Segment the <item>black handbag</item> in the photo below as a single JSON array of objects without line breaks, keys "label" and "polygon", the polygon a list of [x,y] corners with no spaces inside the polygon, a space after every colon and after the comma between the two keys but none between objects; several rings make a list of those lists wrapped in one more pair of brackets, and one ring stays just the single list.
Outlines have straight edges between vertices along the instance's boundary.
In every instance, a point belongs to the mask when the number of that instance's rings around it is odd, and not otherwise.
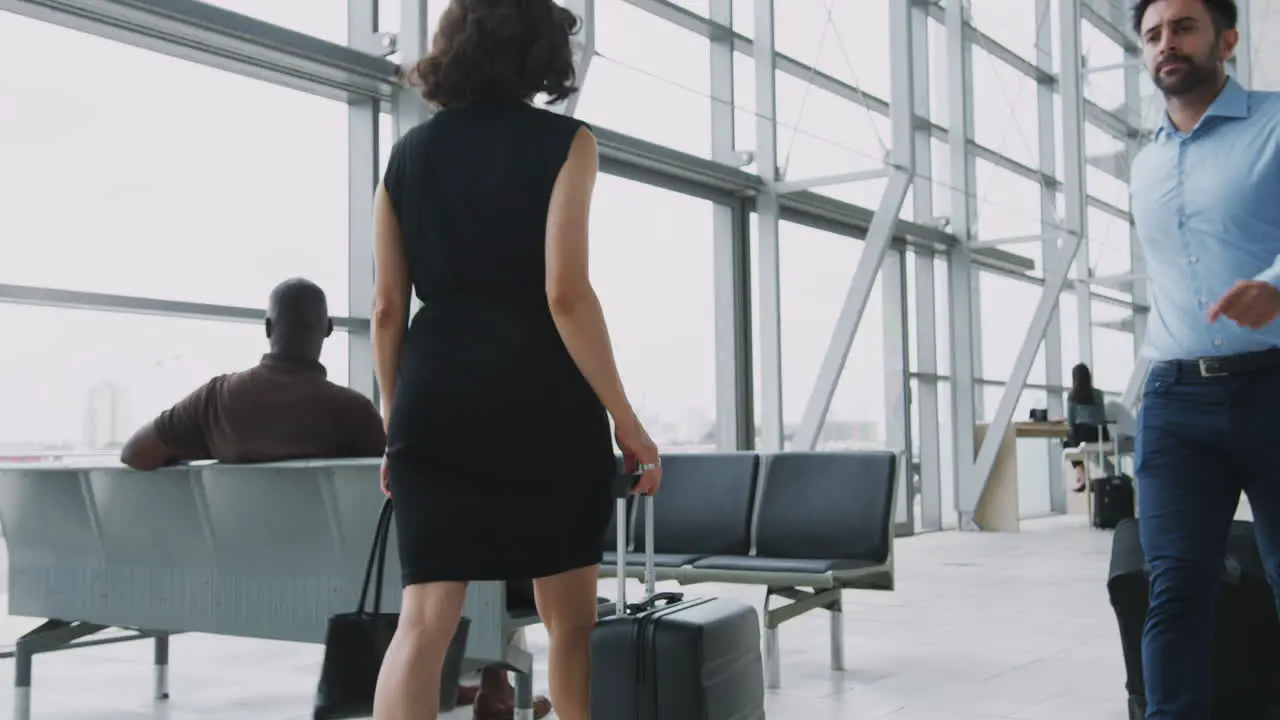
[{"label": "black handbag", "polygon": [[[382,613],[382,593],[387,547],[392,518],[392,501],[388,498],[381,509],[357,607],[354,612],[335,615],[329,619],[325,641],[325,652],[315,700],[313,720],[338,720],[370,716],[378,677],[385,653],[398,625],[398,613]],[[469,629],[469,618],[462,617],[446,657],[442,681],[441,711],[450,710],[456,705],[457,687]],[[369,610],[365,609],[372,581],[374,602]]]}]

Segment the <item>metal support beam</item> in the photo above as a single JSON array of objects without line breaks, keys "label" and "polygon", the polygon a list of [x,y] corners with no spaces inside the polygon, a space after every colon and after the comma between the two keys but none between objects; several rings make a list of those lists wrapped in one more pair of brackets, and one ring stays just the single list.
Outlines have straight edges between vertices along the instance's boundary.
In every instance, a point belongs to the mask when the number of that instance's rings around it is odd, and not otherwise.
[{"label": "metal support beam", "polygon": [[858,171],[806,179],[778,182],[775,189],[779,193],[789,193],[804,190],[810,190],[815,188],[885,178],[890,175],[890,168],[886,168]]},{"label": "metal support beam", "polygon": [[[348,106],[348,219],[349,227],[348,250],[348,316],[368,319],[371,315],[374,279],[374,261],[372,223],[374,190],[379,181],[379,148],[380,102],[370,99],[353,99]],[[348,335],[348,385],[377,403],[377,393],[370,332],[359,332]],[[348,0],[348,39],[353,45],[375,35],[377,30],[377,0]]]},{"label": "metal support beam", "polygon": [[834,327],[832,336],[819,370],[799,428],[796,434],[793,448],[799,450],[811,450],[815,447],[863,314],[882,264],[889,250],[890,240],[908,189],[911,184],[911,176],[905,170],[895,170],[884,191],[874,219],[865,239],[858,265],[849,286],[843,306]]},{"label": "metal support beam", "polygon": [[1010,425],[1014,412],[1049,323],[1055,311],[1059,296],[1069,274],[1071,262],[1083,244],[1081,236],[1073,236],[1064,241],[1047,269],[1044,290],[1033,315],[1030,326],[1016,358],[1013,370],[979,451],[971,466],[971,480],[979,489],[979,496],[991,472],[997,451]]},{"label": "metal support beam", "polygon": [[[266,319],[266,309],[171,300],[8,284],[0,284],[0,303],[149,315],[220,321],[260,323]],[[335,328],[352,332],[369,332],[368,318],[332,317]]]},{"label": "metal support beam", "polygon": [[[1064,229],[1073,236],[1088,237],[1086,177],[1085,168],[1085,127],[1081,40],[1081,4],[1088,0],[1059,0],[1060,17],[1059,22],[1061,57],[1060,91],[1063,120],[1063,190],[1065,197]],[[1090,290],[1087,282],[1076,285],[1079,361],[1092,365],[1092,319]],[[1087,280],[1090,276],[1089,243],[1085,240],[1076,258],[1076,279]],[[1094,0],[1095,5],[1105,4],[1105,0]]]},{"label": "metal support beam", "polygon": [[[884,256],[881,273],[882,317],[886,448],[895,451],[900,458],[895,505],[895,535],[901,537],[915,534],[915,485],[911,459],[913,455],[910,419],[909,303],[906,253],[891,249]],[[891,70],[891,93],[892,149],[887,160],[895,163],[906,178],[908,187],[929,183],[916,183],[915,142],[919,118],[916,110],[913,65],[916,59],[913,3],[891,4],[889,15],[889,62]],[[895,219],[902,212],[901,200],[894,212]]]},{"label": "metal support beam", "polygon": [[[713,204],[716,383],[717,449],[725,451],[753,449],[755,442],[753,400],[753,349],[751,339],[751,287],[749,215],[743,202]],[[727,38],[716,38],[709,43],[711,104],[710,117],[714,160],[731,164],[739,154],[736,150],[733,49]],[[710,12],[713,19],[727,26],[732,26],[733,0],[711,0]]]},{"label": "metal support beam", "polygon": [[[1056,142],[1054,93],[1052,88],[1040,84],[1037,94],[1039,152],[1040,169],[1047,178],[1056,176]],[[1056,302],[1046,327],[1043,345],[1045,357],[1046,385],[1060,387],[1064,381],[1060,312]],[[1041,227],[1044,238],[1041,250],[1042,266],[1047,266],[1064,234],[1057,228],[1056,189],[1045,182],[1041,185]],[[1036,50],[1038,66],[1051,70],[1055,67],[1052,52],[1053,45],[1052,0],[1036,0],[1037,31]],[[1064,514],[1068,511],[1067,496],[1063,465],[1058,448],[1052,443],[1046,443],[1050,507],[1050,512]],[[1047,391],[1046,408],[1051,418],[1061,418],[1066,416],[1063,395],[1057,391]]]},{"label": "metal support beam", "polygon": [[951,130],[950,155],[951,216],[952,228],[960,242],[948,255],[948,273],[950,300],[949,326],[951,347],[953,460],[955,464],[955,500],[961,529],[972,529],[972,516],[981,488],[968,481],[974,453],[974,431],[980,397],[977,391],[979,335],[975,333],[976,305],[972,250],[968,245],[972,237],[974,171],[968,139],[973,135],[971,48],[965,37],[966,5],[961,2],[949,2],[946,8],[947,70],[949,125]]},{"label": "metal support beam", "polygon": [[756,200],[758,256],[758,284],[757,299],[759,310],[761,397],[762,423],[759,446],[765,452],[781,451],[784,445],[782,375],[779,202],[775,188],[778,178],[776,107],[776,59],[774,37],[774,0],[755,0],[754,33],[755,93],[757,110],[756,149],[757,169],[765,184]]},{"label": "metal support beam", "polygon": [[389,99],[394,87],[396,65],[382,58],[195,0],[0,0],[0,11],[8,11],[217,68],[344,101],[352,94]]},{"label": "metal support beam", "polygon": [[909,413],[910,386],[909,381],[907,257],[904,252],[892,250],[885,255],[880,275],[882,279],[883,360],[885,409],[885,448],[896,452],[900,458],[895,505],[895,537],[905,537],[915,534],[915,492],[910,460],[912,453]]},{"label": "metal support beam", "polygon": [[1055,233],[1050,231],[1032,235],[1015,236],[986,240],[977,240],[970,243],[970,248],[998,247],[1013,244],[1036,243],[1042,243],[1046,241],[1055,241],[1061,237],[1061,233]]},{"label": "metal support beam", "polygon": [[[909,446],[919,459],[920,528],[924,530],[942,530],[940,406],[937,376],[938,370],[937,327],[935,288],[935,253],[918,251],[914,255],[915,272],[916,368],[921,376],[917,381],[915,392],[911,392],[908,378],[908,409],[916,415],[919,435]],[[919,119],[930,114],[930,46],[928,33],[930,23],[928,9],[912,2],[910,34],[912,94],[908,113],[915,121],[911,139],[912,147],[909,168],[917,180],[912,184],[913,219],[934,218],[931,132]],[[903,484],[912,486],[911,457],[908,453]],[[902,104],[895,92],[894,105]]]}]

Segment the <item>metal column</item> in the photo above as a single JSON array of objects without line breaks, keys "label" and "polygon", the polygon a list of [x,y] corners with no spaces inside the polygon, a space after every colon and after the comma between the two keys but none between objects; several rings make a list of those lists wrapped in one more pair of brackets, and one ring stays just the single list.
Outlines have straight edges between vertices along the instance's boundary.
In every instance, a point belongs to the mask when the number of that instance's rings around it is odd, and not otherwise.
[{"label": "metal column", "polygon": [[951,204],[951,231],[961,242],[949,252],[948,269],[950,304],[950,345],[951,349],[953,460],[955,464],[955,499],[960,529],[975,529],[972,518],[982,488],[981,481],[972,476],[977,399],[976,346],[981,340],[974,335],[975,297],[970,242],[972,238],[972,160],[968,139],[972,135],[971,86],[971,47],[964,35],[967,15],[965,2],[948,2],[946,9],[947,59]]},{"label": "metal column", "polygon": [[[1081,30],[1081,4],[1085,0],[1060,0],[1059,7],[1060,52],[1061,64],[1059,79],[1063,120],[1063,191],[1065,195],[1065,214],[1063,218],[1066,233],[1087,237],[1087,206],[1085,158],[1086,147],[1084,130],[1083,57],[1080,38]],[[1076,284],[1078,308],[1079,361],[1092,366],[1092,326],[1089,243],[1085,240],[1076,259],[1076,278],[1083,281]]]},{"label": "metal column", "polygon": [[[749,217],[742,202],[731,205],[717,204],[713,205],[717,448],[725,451],[753,449],[755,442],[754,413],[752,403],[754,381],[751,335]],[[736,147],[734,74],[732,36],[733,0],[711,0],[710,18],[724,29],[713,31],[709,44],[710,62],[711,118],[713,160],[736,166],[740,156]]]},{"label": "metal column", "polygon": [[755,0],[754,39],[755,90],[757,110],[757,145],[755,154],[758,172],[765,183],[757,198],[758,286],[756,299],[759,306],[760,360],[762,425],[760,431],[760,449],[768,453],[783,449],[784,436],[782,403],[780,251],[779,238],[779,202],[776,187],[779,177],[776,118],[776,60],[774,36],[774,0]]},{"label": "metal column", "polygon": [[[924,530],[942,530],[941,465],[941,447],[939,410],[937,330],[935,287],[935,252],[916,251],[914,255],[915,273],[915,301],[917,364],[917,388],[909,397],[909,408],[918,418],[919,436],[912,448],[919,458],[920,527]],[[911,62],[912,90],[911,107],[913,151],[910,158],[914,179],[912,196],[914,221],[930,224],[934,218],[931,131],[927,122],[930,108],[930,46],[928,42],[929,15],[926,7],[912,2],[911,25]],[[907,471],[907,482],[912,482],[912,473]]]},{"label": "metal column", "polygon": [[[1038,107],[1039,165],[1044,177],[1041,190],[1041,231],[1045,238],[1042,244],[1042,262],[1045,266],[1057,251],[1061,234],[1057,221],[1056,189],[1047,179],[1056,177],[1056,143],[1052,48],[1053,44],[1052,0],[1036,0],[1037,35],[1036,40],[1036,65],[1049,75],[1037,84]],[[1057,388],[1063,385],[1062,345],[1060,313],[1056,305],[1051,314],[1044,338],[1044,347],[1047,394],[1047,412],[1052,419],[1065,417],[1064,396]],[[1067,495],[1060,449],[1056,443],[1046,443],[1048,456],[1050,512],[1064,515],[1067,511]]]},{"label": "metal column", "polygon": [[[374,258],[372,225],[374,189],[379,181],[379,140],[380,104],[372,98],[353,98],[349,103],[348,137],[349,141],[349,201],[348,300],[347,315],[354,318],[370,319],[371,315],[374,277]],[[368,328],[348,331],[348,352],[349,386],[378,403],[373,361],[371,335]],[[348,43],[354,47],[367,47],[377,45],[373,41],[377,33],[377,0],[348,0]]]}]

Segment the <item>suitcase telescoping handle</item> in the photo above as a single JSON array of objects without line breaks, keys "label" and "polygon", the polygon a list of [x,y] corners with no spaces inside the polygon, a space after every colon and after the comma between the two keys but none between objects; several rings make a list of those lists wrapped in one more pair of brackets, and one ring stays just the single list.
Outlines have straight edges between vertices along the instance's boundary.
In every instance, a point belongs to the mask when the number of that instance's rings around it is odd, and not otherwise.
[{"label": "suitcase telescoping handle", "polygon": [[[627,520],[627,501],[631,487],[627,486],[625,493],[618,497],[616,503],[616,567],[617,599],[615,603],[615,615],[625,614],[627,608],[626,595],[626,581],[628,525]],[[645,597],[652,598],[655,594],[656,583],[654,527],[654,497],[644,495],[645,549],[645,569],[644,573]]]}]

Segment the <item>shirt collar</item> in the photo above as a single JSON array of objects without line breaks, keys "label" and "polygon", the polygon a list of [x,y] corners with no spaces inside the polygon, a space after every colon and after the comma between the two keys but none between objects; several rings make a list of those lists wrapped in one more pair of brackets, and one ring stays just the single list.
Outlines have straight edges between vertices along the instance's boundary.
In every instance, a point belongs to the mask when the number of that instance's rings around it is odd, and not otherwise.
[{"label": "shirt collar", "polygon": [[[1239,119],[1248,117],[1249,111],[1249,93],[1233,77],[1228,76],[1226,83],[1222,90],[1206,111],[1197,126],[1204,123],[1205,119],[1212,117],[1218,117]],[[1170,135],[1177,136],[1179,133],[1166,112],[1162,114],[1161,122],[1156,132],[1156,139],[1161,139]]]},{"label": "shirt collar", "polygon": [[326,368],[319,361],[315,360],[291,357],[275,353],[265,353],[260,362],[261,367],[283,370],[287,372],[303,374],[316,374],[323,378],[327,376]]}]

